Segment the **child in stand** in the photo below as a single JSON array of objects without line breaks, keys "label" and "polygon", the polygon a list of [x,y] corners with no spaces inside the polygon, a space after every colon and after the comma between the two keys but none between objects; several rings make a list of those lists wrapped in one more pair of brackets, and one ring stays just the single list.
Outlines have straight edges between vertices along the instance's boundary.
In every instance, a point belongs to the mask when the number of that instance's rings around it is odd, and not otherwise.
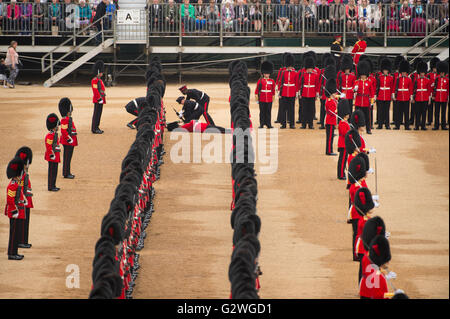
[{"label": "child in stand", "polygon": [[24,166],[24,172],[20,184],[21,188],[26,200],[25,211],[25,218],[22,224],[21,236],[18,247],[21,248],[31,248],[32,245],[28,243],[29,235],[29,228],[30,216],[31,208],[34,208],[33,204],[32,195],[33,197],[29,175],[29,167],[32,162],[32,151],[29,147],[23,146],[17,152],[15,156],[23,160]]},{"label": "child in stand", "polygon": [[49,131],[46,136],[45,139],[46,152],[45,153],[45,160],[48,161],[48,191],[59,192],[59,188],[55,186],[56,182],[58,168],[58,164],[60,161],[60,150],[61,152],[58,136],[58,128],[60,124],[57,114],[52,113],[48,115],[46,122],[47,128]]}]

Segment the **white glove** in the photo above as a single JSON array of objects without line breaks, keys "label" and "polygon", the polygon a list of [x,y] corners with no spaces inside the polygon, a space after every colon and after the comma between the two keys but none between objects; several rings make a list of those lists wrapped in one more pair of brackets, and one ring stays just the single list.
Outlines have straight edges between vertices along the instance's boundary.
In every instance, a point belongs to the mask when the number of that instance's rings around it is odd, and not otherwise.
[{"label": "white glove", "polygon": [[376,149],[372,147],[369,151],[369,154],[376,153]]},{"label": "white glove", "polygon": [[13,213],[12,218],[16,219],[17,217],[18,219],[19,213],[18,212],[14,214]]},{"label": "white glove", "polygon": [[403,290],[399,289],[397,289],[394,293],[394,295],[401,294],[405,294],[405,292]]},{"label": "white glove", "polygon": [[388,280],[392,280],[397,278],[397,274],[395,272],[391,271],[386,275],[385,274],[385,278]]},{"label": "white glove", "polygon": [[377,208],[381,205],[376,201],[374,201],[374,207]]},{"label": "white glove", "polygon": [[345,99],[346,95],[345,93],[341,93],[339,97],[342,99]]},{"label": "white glove", "polygon": [[50,159],[54,160],[55,159],[55,155],[53,154],[51,154],[50,157]]},{"label": "white glove", "polygon": [[389,239],[391,234],[389,234],[391,233],[386,231],[385,234],[385,238],[388,239]]},{"label": "white glove", "polygon": [[102,98],[98,100],[98,104],[103,104],[103,99]]},{"label": "white glove", "polygon": [[354,88],[355,93],[358,89],[358,86],[356,85]]},{"label": "white glove", "polygon": [[369,170],[367,170],[368,175],[369,174],[373,174],[375,172],[373,168],[369,168]]},{"label": "white glove", "polygon": [[379,195],[375,194],[377,195],[372,195],[372,199],[375,201],[379,201]]},{"label": "white glove", "polygon": [[68,140],[69,138],[68,143],[71,144],[73,143],[73,140],[69,135]]}]

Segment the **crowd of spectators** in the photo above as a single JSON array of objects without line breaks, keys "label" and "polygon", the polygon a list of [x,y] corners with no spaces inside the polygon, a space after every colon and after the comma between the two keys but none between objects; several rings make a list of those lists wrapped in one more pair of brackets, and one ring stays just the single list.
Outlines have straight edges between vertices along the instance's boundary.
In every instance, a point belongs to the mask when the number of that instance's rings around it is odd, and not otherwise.
[{"label": "crowd of spectators", "polygon": [[[293,32],[326,33],[347,32],[387,32],[394,34],[424,36],[427,28],[429,33],[449,21],[448,0],[148,0],[146,8],[148,13],[150,34],[178,32],[180,27],[185,34],[195,32],[218,33],[222,25],[223,32],[243,33],[258,32]],[[29,35],[32,25],[35,31],[51,31],[56,27],[61,31],[90,24],[94,19],[97,6],[100,2],[106,2],[106,13],[114,13],[118,8],[117,1],[109,0],[35,0],[31,2],[27,0],[8,1],[0,0],[0,32],[11,31]],[[104,19],[106,29],[111,28],[113,14]]]}]

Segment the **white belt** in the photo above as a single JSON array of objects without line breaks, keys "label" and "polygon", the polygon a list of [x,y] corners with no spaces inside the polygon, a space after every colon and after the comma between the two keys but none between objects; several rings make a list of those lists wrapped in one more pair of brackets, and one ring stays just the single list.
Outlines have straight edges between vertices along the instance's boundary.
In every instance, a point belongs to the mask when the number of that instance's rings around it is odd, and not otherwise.
[{"label": "white belt", "polygon": [[364,54],[364,52],[356,52],[355,54],[362,55],[360,54]]},{"label": "white belt", "polygon": [[436,89],[436,91],[441,92],[447,92],[447,89]]},{"label": "white belt", "polygon": [[263,92],[268,93],[273,91],[270,90],[261,90],[261,92]]},{"label": "white belt", "polygon": [[391,88],[387,87],[380,87],[380,90],[388,90]]},{"label": "white belt", "polygon": [[295,84],[284,84],[284,86],[295,86]]},{"label": "white belt", "polygon": [[417,92],[427,91],[427,89],[417,89]]},{"label": "white belt", "polygon": [[398,89],[398,91],[409,91],[409,89]]},{"label": "white belt", "polygon": [[305,88],[308,88],[315,87],[315,85],[304,85]]},{"label": "white belt", "polygon": [[344,87],[341,89],[346,90],[351,90],[354,88],[350,87]]}]

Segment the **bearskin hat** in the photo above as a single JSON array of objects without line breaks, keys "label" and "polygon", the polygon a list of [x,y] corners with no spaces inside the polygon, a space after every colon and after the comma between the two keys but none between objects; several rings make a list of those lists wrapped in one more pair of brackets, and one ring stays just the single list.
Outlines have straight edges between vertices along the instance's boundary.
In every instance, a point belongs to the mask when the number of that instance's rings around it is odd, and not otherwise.
[{"label": "bearskin hat", "polygon": [[11,179],[15,177],[19,177],[22,175],[24,168],[24,162],[21,158],[17,157],[16,157],[10,161],[7,166],[7,172],[6,170],[7,178],[10,179]]},{"label": "bearskin hat", "polygon": [[354,153],[357,148],[361,147],[361,138],[357,130],[353,128],[346,133],[344,140],[345,144],[345,148],[348,154],[350,154]]},{"label": "bearskin hat", "polygon": [[173,122],[167,124],[167,128],[169,131],[173,131],[175,129],[179,127],[179,125],[177,121]]},{"label": "bearskin hat", "polygon": [[322,59],[322,67],[324,68],[330,64],[335,64],[336,62],[332,54],[330,53],[324,53]]},{"label": "bearskin hat", "polygon": [[375,207],[374,201],[373,201],[371,192],[368,188],[362,187],[357,190],[355,194],[354,203],[355,207],[357,211],[361,216],[365,216],[371,210]]},{"label": "bearskin hat", "polygon": [[340,99],[337,106],[338,110],[338,116],[342,118],[347,115],[350,115],[350,108],[349,101],[346,99]]},{"label": "bearskin hat", "polygon": [[350,55],[344,55],[344,57],[342,59],[341,70],[345,71],[347,69],[351,70],[353,67],[353,61]]},{"label": "bearskin hat", "polygon": [[394,292],[394,296],[390,299],[409,299],[408,295],[403,291],[401,290],[396,290],[398,291]]},{"label": "bearskin hat", "polygon": [[305,69],[313,68],[311,69],[315,68],[315,64],[314,59],[310,57],[306,57],[304,63],[304,64]]},{"label": "bearskin hat", "polygon": [[364,114],[361,110],[357,110],[352,113],[350,121],[356,128],[363,127],[367,124],[365,124],[365,119]]},{"label": "bearskin hat", "polygon": [[399,72],[402,73],[404,72],[409,73],[410,71],[410,65],[408,61],[404,60],[400,62],[399,67]]},{"label": "bearskin hat", "polygon": [[421,62],[417,64],[417,68],[416,69],[418,74],[423,73],[427,73],[428,67],[426,63],[422,61]]},{"label": "bearskin hat", "polygon": [[177,103],[180,104],[182,100],[187,99],[183,96],[179,96],[176,100]]},{"label": "bearskin hat", "polygon": [[440,61],[436,64],[437,72],[438,74],[442,73],[446,73],[447,74],[449,69],[448,62],[444,61]]},{"label": "bearskin hat", "polygon": [[304,58],[306,59],[306,57],[311,57],[314,61],[315,66],[317,63],[317,56],[315,52],[313,51],[309,51],[304,54]]},{"label": "bearskin hat", "polygon": [[382,218],[378,216],[376,216],[371,218],[365,223],[362,234],[361,235],[361,239],[366,250],[369,250],[369,245],[372,240],[378,235],[385,236],[386,230],[385,224]]},{"label": "bearskin hat", "polygon": [[328,97],[337,92],[337,86],[336,79],[334,78],[330,78],[326,81],[325,90],[325,95]]},{"label": "bearskin hat", "polygon": [[287,53],[286,57],[285,58],[285,62],[286,62],[285,66],[288,67],[293,67],[295,63],[295,59],[293,55],[291,53]]},{"label": "bearskin hat", "polygon": [[438,62],[440,62],[440,59],[436,57],[433,57],[430,61],[430,69],[432,69],[436,68]]},{"label": "bearskin hat", "polygon": [[420,63],[424,62],[422,58],[418,58],[414,59],[414,60],[412,64],[412,70],[418,71],[417,70],[417,68]]},{"label": "bearskin hat", "polygon": [[361,56],[361,57],[365,57],[364,59],[360,59],[360,61],[363,60],[361,61],[367,62],[367,63],[369,67],[369,75],[373,73],[374,72],[374,68],[372,60],[367,56],[363,56],[365,55]]},{"label": "bearskin hat", "polygon": [[59,119],[57,115],[54,113],[52,113],[47,116],[46,123],[47,128],[49,131],[57,127],[60,123],[59,124]]},{"label": "bearskin hat", "polygon": [[273,72],[274,66],[272,62],[270,61],[263,61],[261,65],[261,74],[272,74]]},{"label": "bearskin hat", "polygon": [[390,246],[388,241],[385,237],[385,236],[378,235],[373,239],[369,245],[369,259],[375,264],[380,267],[381,266],[387,263],[391,260]]},{"label": "bearskin hat", "polygon": [[365,153],[361,152],[360,154],[359,152],[355,158],[358,157],[363,159],[365,164],[365,165],[367,172],[370,168],[370,163],[369,156]]},{"label": "bearskin hat", "polygon": [[104,73],[104,62],[101,60],[97,60],[93,66],[93,67],[92,71],[94,76],[96,76],[100,73]]},{"label": "bearskin hat", "polygon": [[406,60],[405,59],[403,56],[399,55],[400,56],[396,56],[394,60],[394,68],[395,70],[399,70],[399,67],[402,61]]},{"label": "bearskin hat", "polygon": [[32,151],[29,147],[25,146],[22,147],[17,150],[15,157],[18,157],[23,160],[23,161],[25,165],[33,163],[32,162],[32,158],[33,156]]},{"label": "bearskin hat", "polygon": [[357,68],[358,77],[363,76],[361,75],[369,76],[370,72],[370,66],[367,60],[363,60],[358,63]]},{"label": "bearskin hat", "polygon": [[389,74],[391,72],[392,66],[391,60],[388,58],[383,58],[380,63],[380,71],[387,70],[388,70]]},{"label": "bearskin hat", "polygon": [[356,157],[351,160],[348,170],[349,175],[348,178],[350,183],[353,184],[365,177],[367,171],[365,162],[363,158],[359,157]]},{"label": "bearskin hat", "polygon": [[73,111],[73,107],[71,102],[69,98],[65,97],[60,100],[58,105],[59,111],[62,117],[66,117],[68,113]]},{"label": "bearskin hat", "polygon": [[289,52],[285,52],[284,54],[283,52],[282,59],[282,66],[285,67],[286,65],[286,57],[288,53]]},{"label": "bearskin hat", "polygon": [[323,75],[327,80],[334,79],[336,79],[337,75],[337,73],[335,65],[328,65],[325,69]]}]

